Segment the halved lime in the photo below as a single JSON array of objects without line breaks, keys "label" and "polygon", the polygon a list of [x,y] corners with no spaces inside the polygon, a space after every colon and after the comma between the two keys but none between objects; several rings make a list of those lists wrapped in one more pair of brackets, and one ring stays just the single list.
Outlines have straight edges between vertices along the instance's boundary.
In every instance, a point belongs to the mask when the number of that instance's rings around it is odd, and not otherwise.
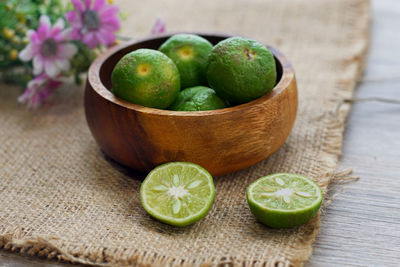
[{"label": "halved lime", "polygon": [[165,223],[175,226],[186,226],[192,224],[206,216],[213,203],[215,194],[215,190],[212,176],[203,168],[196,164],[185,162],[172,162],[158,166],[149,173],[141,185],[140,194],[142,205],[147,212],[155,218]]},{"label": "halved lime", "polygon": [[300,175],[285,173],[279,173],[266,176],[261,178],[252,183],[247,189],[247,198],[249,206],[252,212],[258,220],[267,225],[274,228],[285,228],[297,226],[305,223],[315,216],[321,205],[323,195],[321,189],[310,179]]}]

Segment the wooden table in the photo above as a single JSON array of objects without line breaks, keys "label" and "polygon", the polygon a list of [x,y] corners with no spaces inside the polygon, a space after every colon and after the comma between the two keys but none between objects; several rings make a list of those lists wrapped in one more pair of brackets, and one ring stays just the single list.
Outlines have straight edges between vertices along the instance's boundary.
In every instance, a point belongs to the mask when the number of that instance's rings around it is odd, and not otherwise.
[{"label": "wooden table", "polygon": [[[354,104],[347,122],[344,141],[343,152],[339,169],[352,167],[355,175],[360,176],[360,180],[349,185],[347,189],[328,207],[327,212],[323,219],[320,232],[314,245],[314,252],[307,266],[400,266],[400,105],[388,104],[373,102],[362,102]],[[373,5],[373,19],[370,50],[365,74],[355,94],[356,99],[375,96],[400,99],[400,0],[374,0]]]},{"label": "wooden table", "polygon": [[[349,117],[345,133],[343,153],[339,170],[350,167],[354,169],[354,173],[362,178],[357,182],[349,184],[347,189],[328,207],[321,224],[321,229],[314,247],[314,252],[306,266],[310,267],[323,266],[400,266],[400,105],[372,102],[355,103]],[[366,72],[356,92],[356,98],[375,96],[400,99],[400,0],[373,0],[373,23],[370,52],[367,64]],[[13,266],[44,266],[51,267],[67,265],[22,256],[0,250],[0,266],[8,267]]]}]

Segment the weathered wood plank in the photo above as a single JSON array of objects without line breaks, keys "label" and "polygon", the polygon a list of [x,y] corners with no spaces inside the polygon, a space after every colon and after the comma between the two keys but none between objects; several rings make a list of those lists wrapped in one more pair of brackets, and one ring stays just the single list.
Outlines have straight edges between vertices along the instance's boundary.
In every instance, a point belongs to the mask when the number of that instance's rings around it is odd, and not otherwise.
[{"label": "weathered wood plank", "polygon": [[[345,133],[344,148],[340,168],[353,167],[356,175],[362,177],[359,181],[350,185],[327,209],[321,225],[321,230],[314,247],[314,252],[307,266],[399,266],[400,258],[400,127],[400,106],[396,105],[373,102],[355,103],[349,117]],[[356,92],[356,97],[368,97],[375,96],[400,99],[400,39],[398,33],[398,27],[400,23],[400,2],[395,0],[374,0],[373,5],[373,17],[372,42],[365,75],[362,82]]]}]

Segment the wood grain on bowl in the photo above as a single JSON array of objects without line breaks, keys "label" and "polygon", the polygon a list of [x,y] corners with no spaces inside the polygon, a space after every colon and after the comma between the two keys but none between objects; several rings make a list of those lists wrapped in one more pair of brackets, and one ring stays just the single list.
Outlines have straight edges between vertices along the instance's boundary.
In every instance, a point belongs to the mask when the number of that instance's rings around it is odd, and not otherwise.
[{"label": "wood grain on bowl", "polygon": [[[117,98],[110,92],[111,86],[111,73],[115,65],[122,56],[131,51],[141,48],[148,48],[157,49],[172,34],[167,34],[129,42],[122,44],[111,49],[100,56],[94,61],[89,70],[85,94],[85,111],[88,124],[92,134],[103,151],[112,158],[121,164],[139,171],[147,172],[159,164],[172,161],[185,161],[197,163],[205,168],[214,176],[222,175],[248,167],[266,158],[280,148],[289,135],[295,120],[297,109],[297,87],[293,68],[284,56],[274,48],[267,46],[274,55],[276,60],[279,80],[272,92],[253,101],[240,105],[219,110],[188,112],[172,111],[149,108],[127,102]],[[200,34],[214,44],[230,36],[218,34]]]}]

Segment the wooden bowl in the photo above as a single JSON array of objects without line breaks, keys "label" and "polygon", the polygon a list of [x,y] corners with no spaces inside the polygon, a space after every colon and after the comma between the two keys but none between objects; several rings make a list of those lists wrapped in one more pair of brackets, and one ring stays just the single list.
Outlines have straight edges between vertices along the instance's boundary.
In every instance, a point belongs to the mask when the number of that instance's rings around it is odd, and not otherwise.
[{"label": "wooden bowl", "polygon": [[[90,67],[85,92],[84,103],[87,122],[95,139],[103,151],[113,159],[123,165],[139,171],[146,172],[160,164],[172,161],[185,161],[197,163],[205,168],[214,176],[222,175],[248,167],[266,158],[280,148],[289,135],[295,120],[298,102],[296,81],[293,68],[285,56],[275,49],[267,46],[275,56],[278,73],[278,82],[272,92],[253,101],[240,105],[219,110],[188,112],[183,112],[155,109],[129,103],[116,97],[110,92],[111,84],[111,73],[118,60],[127,53],[140,48],[158,49],[161,44],[172,35],[164,34],[139,40],[135,40],[116,46],[99,56]],[[214,44],[231,36],[218,34],[198,34]]]}]

